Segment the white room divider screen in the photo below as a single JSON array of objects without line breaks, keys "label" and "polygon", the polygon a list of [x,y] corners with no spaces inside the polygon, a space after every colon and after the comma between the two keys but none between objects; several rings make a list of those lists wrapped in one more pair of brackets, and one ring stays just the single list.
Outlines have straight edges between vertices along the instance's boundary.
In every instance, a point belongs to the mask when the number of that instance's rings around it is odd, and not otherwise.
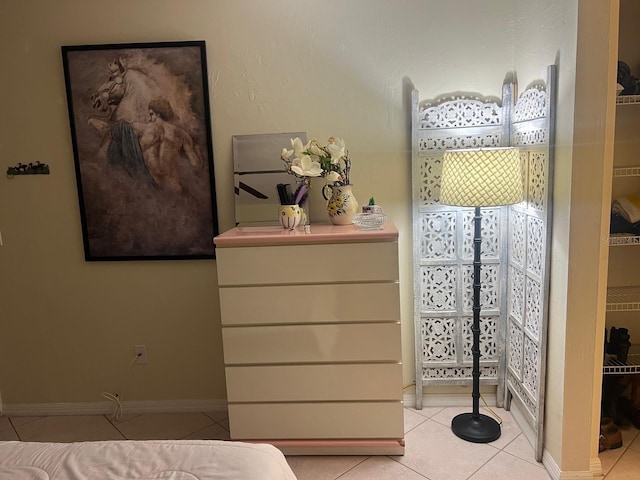
[{"label": "white room divider screen", "polygon": [[512,111],[510,139],[512,145],[520,149],[525,174],[525,202],[509,207],[508,287],[509,297],[508,315],[505,404],[509,409],[512,398],[532,431],[537,461],[541,461],[543,452],[543,432],[549,285],[550,260],[553,170],[553,152],[555,125],[556,83],[556,66],[549,66],[546,83],[538,82],[528,87],[518,98]]},{"label": "white room divider screen", "polygon": [[546,81],[534,82],[516,100],[514,84],[504,84],[502,99],[468,95],[445,95],[429,101],[420,101],[417,89],[412,94],[413,246],[414,284],[414,320],[416,344],[416,408],[422,408],[424,385],[470,385],[472,381],[472,332],[473,209],[447,206],[439,203],[440,179],[443,154],[447,149],[516,146],[520,148],[525,174],[525,201],[514,206],[483,209],[482,223],[481,360],[481,383],[497,386],[497,404],[509,408],[513,397],[536,438],[538,454],[541,460],[548,292],[548,269],[550,242],[553,128],[553,107],[555,103],[555,66],[549,66]]}]

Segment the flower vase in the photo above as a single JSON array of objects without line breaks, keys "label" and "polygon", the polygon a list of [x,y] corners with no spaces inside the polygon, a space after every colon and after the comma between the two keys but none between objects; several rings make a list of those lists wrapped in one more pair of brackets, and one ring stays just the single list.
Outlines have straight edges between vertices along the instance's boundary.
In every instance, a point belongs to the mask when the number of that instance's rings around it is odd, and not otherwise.
[{"label": "flower vase", "polygon": [[358,211],[358,203],[352,192],[352,185],[330,185],[327,187],[331,189],[331,195],[327,201],[327,211],[331,222],[335,225],[352,225],[352,218]]}]

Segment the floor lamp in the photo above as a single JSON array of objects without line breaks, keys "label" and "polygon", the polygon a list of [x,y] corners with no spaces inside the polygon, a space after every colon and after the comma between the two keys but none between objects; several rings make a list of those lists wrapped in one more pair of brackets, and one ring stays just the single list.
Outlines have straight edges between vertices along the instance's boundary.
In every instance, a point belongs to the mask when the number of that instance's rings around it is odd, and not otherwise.
[{"label": "floor lamp", "polygon": [[474,226],[473,313],[473,344],[472,348],[473,364],[472,376],[473,382],[472,392],[473,408],[472,413],[464,413],[453,417],[451,429],[459,437],[470,442],[487,443],[495,440],[501,436],[500,424],[492,418],[479,413],[480,347],[480,306],[481,232],[481,207],[508,205],[523,201],[523,181],[522,168],[518,148],[485,148],[480,149],[449,150],[445,152],[441,180],[440,203],[455,206],[475,207]]}]

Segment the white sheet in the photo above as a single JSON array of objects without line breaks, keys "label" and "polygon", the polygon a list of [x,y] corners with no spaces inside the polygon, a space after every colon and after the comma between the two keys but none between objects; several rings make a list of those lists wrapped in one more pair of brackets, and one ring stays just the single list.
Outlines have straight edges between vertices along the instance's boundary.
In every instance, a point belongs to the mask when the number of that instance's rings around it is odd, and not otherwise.
[{"label": "white sheet", "polygon": [[200,441],[156,440],[150,441],[119,441],[60,443],[0,442],[0,480],[297,480],[282,453],[272,445],[225,441],[204,440]]}]

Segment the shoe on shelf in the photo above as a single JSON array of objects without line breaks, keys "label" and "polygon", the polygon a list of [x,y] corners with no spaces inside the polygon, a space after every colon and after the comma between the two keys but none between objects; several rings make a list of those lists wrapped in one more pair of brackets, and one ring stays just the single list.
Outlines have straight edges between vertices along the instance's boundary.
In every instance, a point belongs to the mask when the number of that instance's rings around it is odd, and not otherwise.
[{"label": "shoe on shelf", "polygon": [[622,447],[622,437],[620,429],[612,422],[610,422],[601,427],[600,431],[599,444],[599,452],[611,449],[616,449]]},{"label": "shoe on shelf", "polygon": [[601,417],[600,426],[601,430],[605,427],[615,426],[615,422],[614,422],[613,418],[605,416],[606,417]]},{"label": "shoe on shelf", "polygon": [[630,340],[630,336],[627,328],[621,328],[611,327],[608,341],[605,348],[606,353],[616,356],[617,360],[623,363],[627,362],[629,349],[631,345]]}]

